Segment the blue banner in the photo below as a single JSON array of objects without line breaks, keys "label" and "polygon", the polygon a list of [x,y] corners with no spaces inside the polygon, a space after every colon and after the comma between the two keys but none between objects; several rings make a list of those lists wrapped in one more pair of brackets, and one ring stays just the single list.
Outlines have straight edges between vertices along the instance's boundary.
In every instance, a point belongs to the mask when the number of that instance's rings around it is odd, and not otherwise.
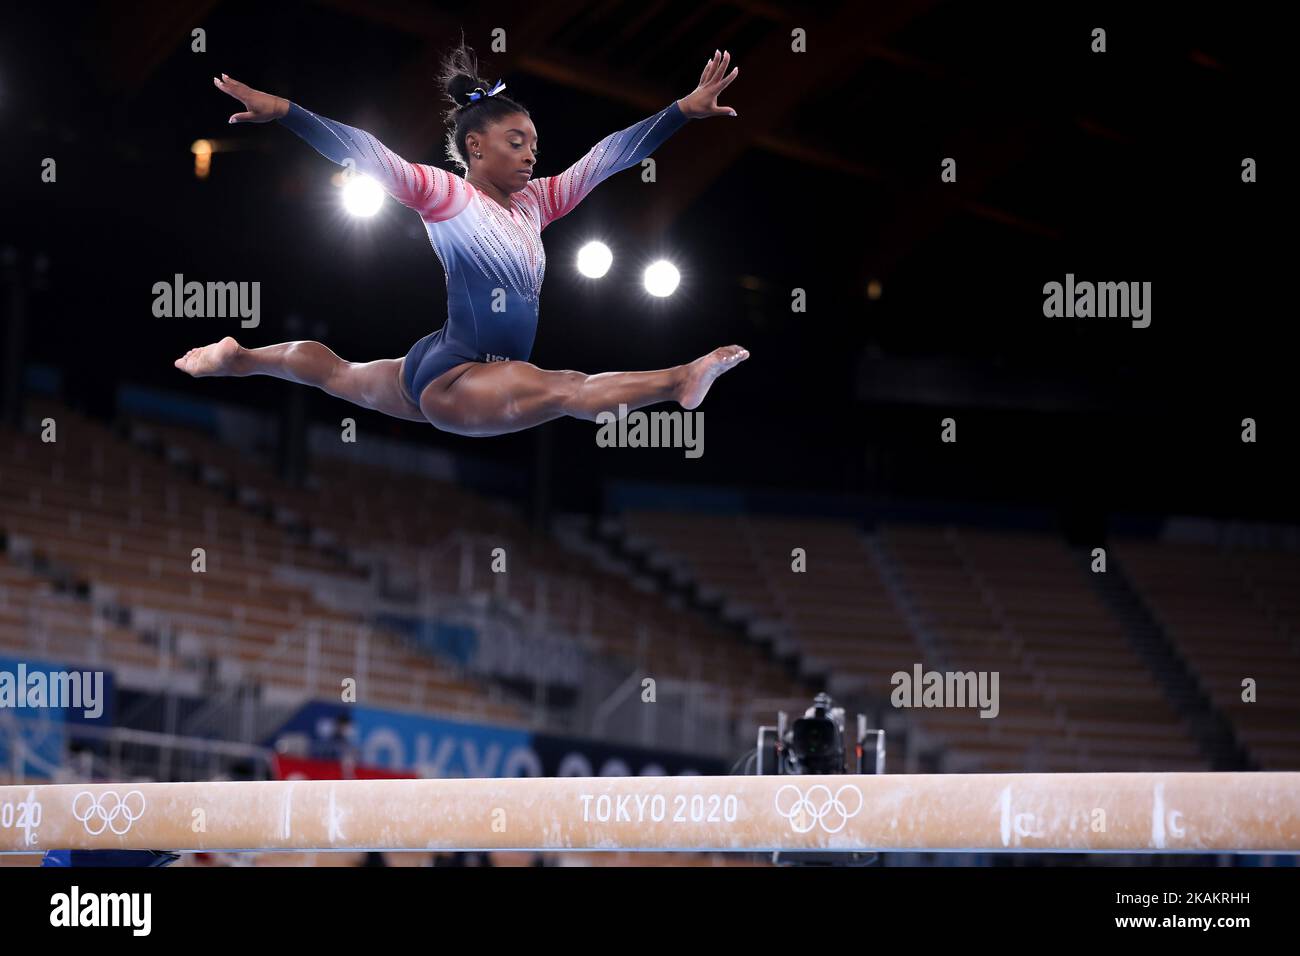
[{"label": "blue banner", "polygon": [[23,777],[48,777],[62,763],[66,738],[66,721],[63,707],[50,706],[50,700],[44,690],[38,698],[30,678],[35,675],[45,675],[63,668],[45,661],[0,657],[0,767],[9,773],[16,771]]}]

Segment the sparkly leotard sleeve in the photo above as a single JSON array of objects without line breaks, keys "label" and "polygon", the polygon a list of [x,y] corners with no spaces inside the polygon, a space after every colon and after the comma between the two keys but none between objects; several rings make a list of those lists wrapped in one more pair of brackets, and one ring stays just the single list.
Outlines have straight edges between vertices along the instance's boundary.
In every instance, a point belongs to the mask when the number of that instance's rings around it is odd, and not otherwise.
[{"label": "sparkly leotard sleeve", "polygon": [[434,166],[406,162],[368,133],[319,116],[293,103],[280,122],[337,164],[353,163],[357,171],[371,177],[399,202],[419,212],[447,277],[448,319],[444,327],[418,341],[406,356],[403,374],[408,397],[417,402],[427,383],[462,363],[528,359],[537,329],[539,298],[545,267],[541,230],[568,213],[604,179],[641,162],[688,121],[675,102],[659,112],[627,128],[604,137],[579,160],[557,176],[537,178],[512,195],[509,210],[461,177]]},{"label": "sparkly leotard sleeve", "polygon": [[434,166],[410,163],[395,154],[369,133],[317,115],[292,103],[288,112],[280,121],[325,156],[339,165],[352,165],[356,171],[373,179],[396,200],[418,212],[427,223],[451,219],[465,209],[470,200],[471,187],[460,177]]}]

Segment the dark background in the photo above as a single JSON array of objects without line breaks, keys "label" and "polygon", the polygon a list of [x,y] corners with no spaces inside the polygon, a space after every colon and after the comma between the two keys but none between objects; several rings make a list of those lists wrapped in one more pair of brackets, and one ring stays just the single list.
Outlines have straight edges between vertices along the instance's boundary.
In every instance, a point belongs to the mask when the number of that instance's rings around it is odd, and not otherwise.
[{"label": "dark background", "polygon": [[[29,5],[5,10],[0,37],[0,245],[16,250],[19,271],[46,257],[22,355],[3,366],[9,376],[30,362],[58,366],[75,405],[110,417],[118,383],[149,384],[258,408],[276,408],[294,386],[268,379],[188,380],[171,363],[187,349],[233,333],[248,348],[292,338],[319,338],[350,361],[399,356],[445,318],[444,278],[417,217],[390,201],[373,221],[349,220],[338,210],[331,165],[281,127],[225,125],[238,105],[210,85],[221,72],[373,133],[407,159],[443,164],[435,55],[465,32],[490,80],[502,74],[539,129],[542,175],[556,175],[602,137],[689,93],[714,46],[729,48],[742,74],[721,100],[740,116],[689,124],[657,155],[660,183],[648,188],[630,171],[608,181],[544,235],[549,259],[534,363],[591,372],[675,365],[731,341],[748,346],[753,358],[715,386],[706,403],[705,457],[597,449],[590,424],[568,420],[502,439],[464,439],[361,412],[362,427],[497,461],[536,479],[544,466],[556,507],[594,507],[606,479],[631,478],[901,498],[932,497],[1048,507],[1071,535],[1085,535],[1116,512],[1187,512],[1245,518],[1296,519],[1290,275],[1282,256],[1291,220],[1278,186],[1290,172],[1276,146],[1292,120],[1277,7],[931,2],[870,5],[759,1],[595,3],[207,2]],[[262,282],[262,326],[242,331],[235,320],[154,319],[151,286],[180,272],[189,280]],[[1079,280],[1152,282],[1153,324],[1044,318],[1042,285],[1070,272]],[[638,288],[641,265],[660,252],[677,262],[684,283],[669,301],[650,301]],[[615,267],[602,283],[583,282],[570,266],[578,245],[598,234],[615,250]],[[195,179],[189,145],[202,136],[221,141],[209,179]],[[359,411],[313,391],[310,416],[332,422]],[[493,58],[484,26],[503,26],[516,49]],[[787,54],[790,29],[809,29],[809,54]],[[939,443],[939,421],[957,418],[959,444]],[[939,161],[957,158],[959,183],[939,183]],[[1092,27],[1108,30],[1108,53],[1089,53]],[[1240,442],[1240,420],[1257,419],[1259,443]],[[1240,182],[1244,156],[1258,160],[1259,183]],[[40,182],[42,158],[57,159],[58,183]],[[207,53],[189,51],[193,26],[207,30]],[[808,312],[791,313],[790,290],[806,289]]]}]

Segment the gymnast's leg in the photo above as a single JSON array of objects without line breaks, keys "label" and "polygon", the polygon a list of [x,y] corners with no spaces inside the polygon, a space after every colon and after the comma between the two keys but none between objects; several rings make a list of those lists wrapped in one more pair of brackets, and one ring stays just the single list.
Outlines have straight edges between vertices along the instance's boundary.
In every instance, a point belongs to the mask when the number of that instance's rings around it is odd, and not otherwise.
[{"label": "gymnast's leg", "polygon": [[654,371],[614,372],[590,375],[574,371],[548,371],[522,361],[462,364],[430,383],[420,396],[420,406],[428,420],[438,428],[461,435],[486,436],[516,432],[566,415],[592,421],[603,411],[618,414],[620,404],[631,410],[661,401],[676,401],[686,410],[698,407],[716,377],[748,358],[749,352],[737,346],[724,346],[688,364]]},{"label": "gymnast's leg", "polygon": [[343,360],[321,343],[313,341],[297,341],[246,350],[232,337],[226,337],[219,342],[192,350],[174,363],[176,367],[196,377],[265,375],[320,388],[331,395],[391,416],[408,420],[424,422],[426,418],[417,406],[406,398],[401,386],[402,359],[386,359],[363,363],[354,363]]}]

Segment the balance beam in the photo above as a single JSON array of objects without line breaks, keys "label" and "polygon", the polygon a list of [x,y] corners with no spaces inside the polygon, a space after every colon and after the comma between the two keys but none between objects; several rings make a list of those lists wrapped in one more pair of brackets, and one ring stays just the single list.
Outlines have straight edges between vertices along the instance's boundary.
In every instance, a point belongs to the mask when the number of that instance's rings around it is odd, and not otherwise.
[{"label": "balance beam", "polygon": [[1300,772],[1200,773],[980,774],[852,776],[725,776],[140,783],[0,787],[0,852],[32,853],[46,849],[271,850],[602,850],[769,851],[773,850],[1069,852],[1300,852]]}]

